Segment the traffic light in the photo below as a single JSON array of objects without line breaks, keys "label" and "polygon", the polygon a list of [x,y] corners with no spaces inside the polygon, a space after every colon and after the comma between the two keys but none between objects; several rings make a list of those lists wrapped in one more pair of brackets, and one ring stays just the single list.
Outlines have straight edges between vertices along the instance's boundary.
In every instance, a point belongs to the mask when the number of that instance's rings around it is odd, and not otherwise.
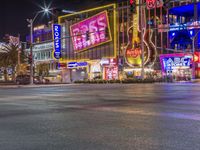
[{"label": "traffic light", "polygon": [[136,13],[136,1],[134,0],[130,0],[130,9],[131,13]]}]

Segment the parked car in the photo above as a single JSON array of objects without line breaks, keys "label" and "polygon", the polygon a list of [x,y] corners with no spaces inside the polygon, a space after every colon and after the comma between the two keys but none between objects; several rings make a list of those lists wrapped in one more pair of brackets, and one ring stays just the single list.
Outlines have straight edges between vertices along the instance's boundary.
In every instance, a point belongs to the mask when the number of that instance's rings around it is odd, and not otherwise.
[{"label": "parked car", "polygon": [[46,84],[50,82],[50,80],[39,76],[35,76],[34,79],[35,84],[38,84],[36,83],[41,84]]},{"label": "parked car", "polygon": [[18,75],[15,80],[16,84],[30,84],[30,75]]},{"label": "parked car", "polygon": [[[15,82],[17,83],[15,84],[30,84],[30,75],[18,75],[16,78]],[[33,80],[33,83],[36,84],[46,84],[50,82],[49,80],[44,78],[40,78],[39,76],[35,76]]]}]

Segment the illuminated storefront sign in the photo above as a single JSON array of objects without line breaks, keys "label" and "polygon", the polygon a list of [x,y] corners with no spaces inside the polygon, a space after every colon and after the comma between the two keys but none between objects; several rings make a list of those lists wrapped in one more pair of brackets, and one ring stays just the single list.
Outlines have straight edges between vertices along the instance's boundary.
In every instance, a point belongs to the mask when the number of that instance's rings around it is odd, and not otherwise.
[{"label": "illuminated storefront sign", "polygon": [[61,69],[65,69],[67,66],[67,64],[65,63],[58,63],[58,68]]},{"label": "illuminated storefront sign", "polygon": [[109,58],[102,58],[100,62],[101,65],[108,65],[109,63]]},{"label": "illuminated storefront sign", "polygon": [[53,33],[54,47],[53,55],[55,59],[60,59],[61,57],[61,25],[55,24],[53,24]]},{"label": "illuminated storefront sign", "polygon": [[170,31],[172,31],[184,30],[188,29],[186,30],[199,29],[200,27],[200,21],[197,21],[193,22],[189,22],[185,24],[181,24],[177,23],[173,25],[170,25],[169,29],[170,27]]},{"label": "illuminated storefront sign", "polygon": [[115,58],[102,58],[100,62],[100,63],[102,66],[105,65],[117,65],[117,59]]},{"label": "illuminated storefront sign", "polygon": [[106,67],[104,68],[105,74],[105,80],[114,80],[118,79],[118,67],[117,66],[113,66],[111,67]]},{"label": "illuminated storefront sign", "polygon": [[194,62],[199,63],[200,63],[200,52],[195,52],[194,55]]},{"label": "illuminated storefront sign", "polygon": [[152,9],[156,7],[159,8],[157,7],[162,7],[163,5],[163,0],[146,0],[146,3],[147,9]]},{"label": "illuminated storefront sign", "polygon": [[38,44],[34,45],[33,50],[34,51],[39,51],[43,50],[52,49],[53,47],[52,43],[46,43],[42,44]]},{"label": "illuminated storefront sign", "polygon": [[87,67],[88,65],[88,63],[86,62],[68,62],[67,64],[67,68],[74,68],[83,67]]},{"label": "illuminated storefront sign", "polygon": [[184,68],[190,68],[192,63],[192,55],[190,54],[179,53],[177,54],[166,54],[160,55],[160,60],[162,67],[163,74],[164,73],[177,69]]},{"label": "illuminated storefront sign", "polygon": [[77,62],[70,62],[68,63],[67,64],[67,68],[77,68]]},{"label": "illuminated storefront sign", "polygon": [[125,55],[126,55],[126,59],[128,63],[133,64],[135,66],[140,66],[142,61],[141,56],[142,53],[140,48],[134,48],[136,49],[133,48],[129,48],[131,49],[127,49]]},{"label": "illuminated storefront sign", "polygon": [[41,26],[34,27],[33,31],[34,30],[35,31],[39,30],[43,30],[45,27],[45,25],[39,25]]},{"label": "illuminated storefront sign", "polygon": [[77,23],[71,26],[70,25],[72,39],[74,51],[77,52],[79,52],[96,46],[104,43],[109,42],[112,40],[110,30],[109,22],[108,18],[107,11],[103,11],[103,12]]},{"label": "illuminated storefront sign", "polygon": [[100,63],[94,63],[96,64],[92,64],[90,69],[92,74],[93,73],[101,72],[101,68]]}]

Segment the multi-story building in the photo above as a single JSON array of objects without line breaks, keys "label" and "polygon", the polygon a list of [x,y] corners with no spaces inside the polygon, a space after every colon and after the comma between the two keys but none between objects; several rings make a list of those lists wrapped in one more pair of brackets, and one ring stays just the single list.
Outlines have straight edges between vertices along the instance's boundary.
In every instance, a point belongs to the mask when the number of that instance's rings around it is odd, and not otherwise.
[{"label": "multi-story building", "polygon": [[[143,7],[136,7],[135,13],[131,11],[129,1],[107,5],[62,16],[57,19],[62,28],[62,58],[59,60],[63,67],[62,72],[63,80],[79,80],[101,78],[106,80],[115,79],[120,79],[130,77],[141,77],[142,55],[141,43],[144,42],[144,70],[146,74],[154,72],[156,62],[158,62],[158,57],[157,50],[154,43],[156,38],[151,38],[155,34],[147,26],[148,26],[146,9]],[[142,20],[140,14],[144,14]],[[135,1],[138,5],[139,0]],[[143,41],[139,39],[144,38]],[[139,1],[143,3],[145,1]],[[141,33],[143,29],[143,34]]]},{"label": "multi-story building", "polygon": [[[34,43],[33,48],[33,53],[34,71],[35,69],[34,74],[36,76],[42,76],[48,78],[53,82],[60,82],[61,80],[60,75],[60,71],[58,67],[58,61],[54,59],[53,60],[52,54],[53,50],[52,33],[52,29],[51,25],[47,26],[45,25],[41,25],[36,27],[35,26],[33,33],[33,39]],[[26,40],[29,44],[30,40],[30,36],[29,34],[26,38]],[[30,49],[27,49],[27,51],[30,51]]]},{"label": "multi-story building", "polygon": [[[199,31],[200,27],[200,2],[196,1],[184,0],[186,1],[180,0],[182,1],[175,1],[167,3],[165,8],[165,12],[161,19],[161,20],[165,20],[163,24],[159,27],[166,28],[162,30],[167,38],[164,42],[166,50],[163,51],[163,53],[169,53],[166,55],[161,55],[161,62],[164,75],[170,75],[182,78],[183,77],[191,77],[195,78],[200,76],[199,60],[200,40],[200,35]],[[173,53],[175,54],[168,54]]]}]

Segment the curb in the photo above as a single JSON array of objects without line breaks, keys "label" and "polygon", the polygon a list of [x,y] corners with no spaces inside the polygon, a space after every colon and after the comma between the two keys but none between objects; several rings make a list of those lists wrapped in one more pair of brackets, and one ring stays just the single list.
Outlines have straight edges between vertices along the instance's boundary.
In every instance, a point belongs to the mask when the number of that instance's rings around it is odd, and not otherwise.
[{"label": "curb", "polygon": [[33,88],[48,87],[61,87],[74,85],[76,84],[49,84],[39,85],[35,84],[33,85],[7,85],[1,86],[0,84],[0,89],[13,88]]}]

